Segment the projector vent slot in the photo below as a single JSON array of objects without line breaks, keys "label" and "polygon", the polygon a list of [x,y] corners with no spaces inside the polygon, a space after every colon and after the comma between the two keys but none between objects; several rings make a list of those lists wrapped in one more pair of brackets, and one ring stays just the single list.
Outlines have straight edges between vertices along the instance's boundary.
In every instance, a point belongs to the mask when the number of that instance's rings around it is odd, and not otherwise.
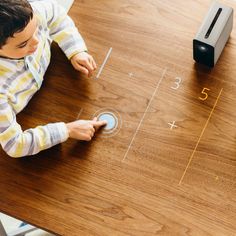
[{"label": "projector vent slot", "polygon": [[210,26],[205,36],[206,39],[209,37],[212,30],[214,26],[222,11],[222,8],[219,8]]}]

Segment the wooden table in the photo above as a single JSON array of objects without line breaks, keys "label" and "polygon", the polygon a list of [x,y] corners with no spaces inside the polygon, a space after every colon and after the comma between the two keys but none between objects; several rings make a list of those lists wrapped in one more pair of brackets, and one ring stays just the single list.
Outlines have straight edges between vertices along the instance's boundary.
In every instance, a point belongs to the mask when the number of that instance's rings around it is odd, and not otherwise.
[{"label": "wooden table", "polygon": [[[195,64],[192,58],[192,40],[210,6],[211,0],[178,0],[174,1],[148,0],[111,0],[107,1],[77,0],[69,13],[75,21],[100,69],[108,51],[112,46],[112,52],[98,80],[88,79],[75,72],[63,54],[57,47],[53,47],[53,59],[40,92],[35,95],[28,106],[18,117],[18,121],[25,129],[52,122],[62,121],[67,122],[77,119],[91,119],[94,114],[102,110],[115,109],[119,117],[120,131],[111,136],[106,136],[101,132],[89,143],[70,140],[35,156],[18,159],[10,159],[0,150],[0,211],[60,235],[182,235],[225,235],[236,235],[236,71],[236,33],[234,28],[228,43],[215,68],[211,70]],[[227,0],[222,2],[236,8],[236,2]]]}]

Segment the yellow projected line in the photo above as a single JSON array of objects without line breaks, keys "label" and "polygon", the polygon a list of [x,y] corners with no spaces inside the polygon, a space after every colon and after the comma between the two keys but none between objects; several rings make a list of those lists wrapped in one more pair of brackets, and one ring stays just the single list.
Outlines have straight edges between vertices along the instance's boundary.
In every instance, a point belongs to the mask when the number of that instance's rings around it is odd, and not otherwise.
[{"label": "yellow projected line", "polygon": [[197,148],[204,133],[206,128],[213,113],[220,97],[223,90],[223,88],[222,88],[218,96],[212,109],[210,114],[202,131],[196,145],[190,158],[188,163],[182,176],[179,182],[179,184],[180,186],[182,182],[189,167],[195,153]]}]

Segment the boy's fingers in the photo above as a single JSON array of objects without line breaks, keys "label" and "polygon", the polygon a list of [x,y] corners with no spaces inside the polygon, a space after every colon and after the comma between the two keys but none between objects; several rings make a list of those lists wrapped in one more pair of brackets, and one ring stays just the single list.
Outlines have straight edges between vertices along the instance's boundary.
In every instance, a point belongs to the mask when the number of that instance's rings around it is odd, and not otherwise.
[{"label": "boy's fingers", "polygon": [[80,64],[86,67],[89,72],[92,72],[94,70],[92,65],[91,64],[87,59],[86,61],[82,62],[80,62]]},{"label": "boy's fingers", "polygon": [[92,56],[89,60],[91,64],[92,65],[94,70],[98,67],[97,66],[95,61]]},{"label": "boy's fingers", "polygon": [[102,126],[106,125],[107,123],[107,121],[103,120],[99,121],[92,121],[92,125],[97,129],[101,127]]},{"label": "boy's fingers", "polygon": [[94,60],[92,60],[92,62],[94,69],[97,69],[97,66]]},{"label": "boy's fingers", "polygon": [[89,73],[88,69],[81,65],[77,63],[74,65],[74,66],[76,70],[77,70],[87,75],[89,74]]}]

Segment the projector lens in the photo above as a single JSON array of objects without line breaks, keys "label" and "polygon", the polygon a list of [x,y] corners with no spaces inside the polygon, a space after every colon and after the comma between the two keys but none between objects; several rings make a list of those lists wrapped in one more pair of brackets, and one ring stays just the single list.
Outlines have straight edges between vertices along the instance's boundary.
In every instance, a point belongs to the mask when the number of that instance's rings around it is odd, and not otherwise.
[{"label": "projector lens", "polygon": [[199,51],[204,52],[208,51],[207,50],[207,47],[200,45],[199,47],[198,45]]},{"label": "projector lens", "polygon": [[213,67],[214,65],[214,58],[215,56],[214,47],[210,45],[200,41],[194,39],[193,42],[193,57],[195,61],[201,64],[208,65],[206,66]]}]

